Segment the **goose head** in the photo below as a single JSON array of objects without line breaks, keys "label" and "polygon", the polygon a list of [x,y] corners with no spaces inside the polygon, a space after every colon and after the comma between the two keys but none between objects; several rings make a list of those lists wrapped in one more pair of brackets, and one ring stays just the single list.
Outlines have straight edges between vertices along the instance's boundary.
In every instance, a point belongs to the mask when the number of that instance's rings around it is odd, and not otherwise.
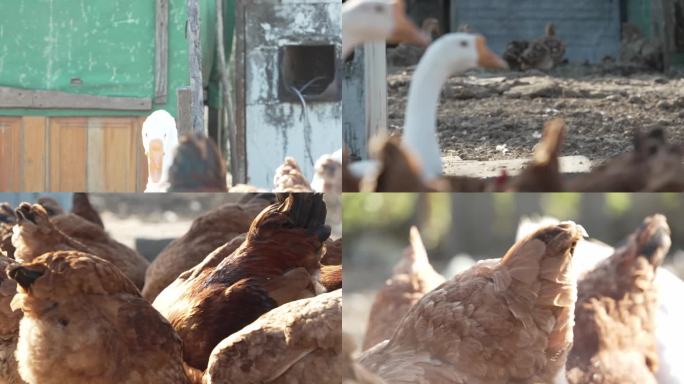
[{"label": "goose head", "polygon": [[173,152],[178,143],[178,134],[174,117],[164,110],[159,110],[154,112],[146,118],[142,128],[142,141],[148,161],[148,185],[162,183],[166,180],[171,163]]},{"label": "goose head", "polygon": [[403,140],[408,150],[415,156],[422,169],[424,182],[430,181],[440,176],[442,172],[441,155],[436,130],[437,109],[441,89],[450,76],[462,73],[477,67],[494,69],[499,68],[508,68],[507,63],[498,56],[487,47],[486,40],[482,35],[465,33],[452,33],[442,36],[430,45],[421,59],[413,75],[410,86],[406,110]]},{"label": "goose head", "polygon": [[347,57],[357,45],[368,42],[376,42],[387,41],[391,43],[407,43],[425,47],[431,42],[430,37],[418,28],[407,16],[403,0],[349,0],[342,5],[343,51],[343,56]]},{"label": "goose head", "polygon": [[488,48],[485,36],[477,34],[465,33],[450,33],[435,41],[429,50],[438,52],[441,57],[440,61],[447,63],[449,74],[458,74],[477,67],[489,69],[504,69],[508,68],[508,64],[496,54]]}]

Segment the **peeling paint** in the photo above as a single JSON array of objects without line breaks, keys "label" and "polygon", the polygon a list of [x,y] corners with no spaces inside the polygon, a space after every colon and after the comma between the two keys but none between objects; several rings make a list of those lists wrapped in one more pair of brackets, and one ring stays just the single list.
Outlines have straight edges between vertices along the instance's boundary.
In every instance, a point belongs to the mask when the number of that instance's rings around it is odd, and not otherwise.
[{"label": "peeling paint", "polygon": [[248,174],[249,182],[259,187],[267,188],[271,186],[274,171],[286,156],[294,156],[306,177],[312,177],[315,160],[324,154],[333,152],[342,147],[342,107],[340,102],[307,102],[306,106],[298,102],[280,102],[278,95],[280,77],[279,62],[279,49],[284,46],[310,44],[339,45],[341,3],[336,0],[313,0],[305,3],[277,1],[247,5],[245,44],[246,100],[245,104]]}]

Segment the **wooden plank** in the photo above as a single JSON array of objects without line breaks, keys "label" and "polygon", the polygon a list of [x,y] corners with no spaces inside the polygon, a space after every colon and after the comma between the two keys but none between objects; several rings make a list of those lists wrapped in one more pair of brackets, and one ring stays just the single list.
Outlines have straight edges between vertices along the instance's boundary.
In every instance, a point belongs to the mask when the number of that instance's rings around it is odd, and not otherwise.
[{"label": "wooden plank", "polygon": [[88,150],[87,145],[87,118],[58,118],[50,118],[49,159],[49,189],[53,192],[75,192],[86,191],[87,184],[86,177],[86,164]]},{"label": "wooden plank", "polygon": [[156,17],[155,40],[155,97],[154,102],[157,104],[166,104],[168,89],[168,18],[169,7],[168,0],[156,0]]},{"label": "wooden plank", "polygon": [[[507,174],[512,176],[518,174],[531,159],[494,160],[490,161],[464,161],[459,158],[450,156],[442,157],[444,173],[447,175],[488,178],[500,176],[502,170],[506,170]],[[591,160],[584,156],[565,156],[559,158],[560,162],[561,173],[585,173],[590,171],[592,164]]]},{"label": "wooden plank", "polygon": [[20,152],[21,118],[17,117],[0,117],[0,191],[9,192],[20,192],[20,177],[21,173]]},{"label": "wooden plank", "polygon": [[114,110],[145,111],[151,110],[152,106],[152,100],[148,98],[113,97],[74,94],[64,92],[33,90],[0,86],[0,108],[25,108],[48,109],[91,109]]},{"label": "wooden plank", "polygon": [[235,106],[234,112],[235,122],[235,147],[230,150],[235,153],[230,157],[237,160],[231,161],[232,181],[232,185],[248,183],[247,172],[248,166],[246,148],[246,70],[245,66],[246,48],[245,20],[246,8],[252,0],[237,0],[236,5],[236,15],[234,32],[235,52],[231,57],[235,64],[234,68]]},{"label": "wooden plank", "polygon": [[47,159],[46,152],[46,132],[48,121],[46,117],[41,116],[31,117],[28,116],[23,118],[22,162],[22,172],[23,178],[22,187],[22,191],[27,192],[41,192],[46,190],[47,183],[46,180]]},{"label": "wooden plank", "polygon": [[136,188],[136,192],[143,192],[146,186],[148,175],[147,162],[142,143],[142,136],[141,138],[142,127],[145,117],[139,117],[136,121],[135,129],[131,132],[132,140],[135,150],[135,158]]},{"label": "wooden plank", "polygon": [[105,181],[106,177],[103,150],[106,146],[104,135],[103,120],[97,117],[88,118],[87,137],[88,148],[87,155],[87,191],[92,192],[107,192]]},{"label": "wooden plank", "polygon": [[365,110],[366,114],[365,118],[366,136],[367,141],[379,134],[385,132],[387,128],[387,88],[386,47],[384,42],[378,43],[370,43],[364,45],[364,76],[365,98]]},{"label": "wooden plank", "polygon": [[188,87],[182,87],[177,89],[177,127],[179,134],[179,136],[183,134],[192,132],[192,90]]},{"label": "wooden plank", "polygon": [[188,23],[187,27],[188,53],[190,77],[190,86],[192,93],[191,112],[192,132],[199,134],[204,133],[204,104],[202,75],[201,56],[200,33],[199,0],[187,0],[187,7]]},{"label": "wooden plank", "polygon": [[136,173],[131,170],[135,168],[135,153],[136,149],[132,140],[131,131],[135,129],[135,119],[131,118],[108,118],[103,120],[103,133],[105,146],[102,149],[103,162],[104,166],[105,187],[107,192],[124,192],[131,193],[135,191],[136,179]]}]

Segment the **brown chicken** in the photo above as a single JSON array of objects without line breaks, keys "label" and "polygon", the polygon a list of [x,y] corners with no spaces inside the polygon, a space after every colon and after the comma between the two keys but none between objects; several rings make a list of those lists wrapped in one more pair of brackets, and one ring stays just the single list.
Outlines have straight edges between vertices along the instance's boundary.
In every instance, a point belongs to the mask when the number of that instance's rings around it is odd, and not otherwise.
[{"label": "brown chicken", "polygon": [[342,238],[334,240],[330,240],[330,239],[325,242],[325,246],[326,250],[325,255],[321,258],[321,263],[325,265],[342,265]]},{"label": "brown chicken", "polygon": [[542,140],[536,147],[533,160],[526,166],[518,176],[513,178],[507,188],[510,191],[523,192],[557,192],[563,190],[563,182],[560,169],[559,158],[565,134],[566,128],[564,120],[560,118],[556,118],[546,123],[544,127]]},{"label": "brown chicken", "polygon": [[581,227],[571,222],[543,228],[516,243],[502,259],[482,261],[427,294],[415,304],[401,321],[391,338],[375,346],[361,356],[360,363],[389,383],[409,383],[454,384],[477,383],[559,383],[564,379],[566,359],[572,345],[572,328],[576,295],[576,283],[572,277],[571,260],[575,245],[586,233]]},{"label": "brown chicken", "polygon": [[102,228],[104,228],[103,222],[99,214],[93,207],[91,204],[87,193],[74,193],[72,197],[72,208],[71,212],[76,215],[81,217]]},{"label": "brown chicken", "polygon": [[263,315],[253,323],[220,342],[212,352],[204,379],[204,384],[221,384],[242,383],[247,384],[270,383],[294,384],[315,383],[338,383],[344,367],[339,357],[342,347],[342,291],[329,292],[312,298],[294,301],[283,305]]},{"label": "brown chicken", "polygon": [[[258,318],[262,314],[284,303],[313,295],[320,268],[320,259],[324,249],[323,243],[330,236],[330,228],[324,224],[326,211],[321,194],[291,194],[286,197],[282,195],[277,196],[279,201],[263,210],[252,223],[245,241],[233,252],[227,255],[221,254],[222,249],[218,249],[201,264],[183,274],[156,298],[154,305],[171,323],[184,341],[184,359],[190,366],[204,371],[212,349],[222,340]],[[206,267],[211,261],[223,258],[215,267]]]},{"label": "brown chicken", "polygon": [[16,282],[8,278],[5,272],[6,268],[15,263],[14,260],[0,255],[0,383],[5,384],[20,384],[24,382],[19,375],[17,363],[14,353],[16,349],[19,329],[19,323],[22,317],[22,311],[13,311],[10,304],[16,292]]},{"label": "brown chicken", "polygon": [[268,204],[268,200],[257,198],[246,204],[226,204],[211,211],[195,219],[187,233],[170,243],[157,257],[150,265],[146,272],[145,284],[141,294],[152,303],[159,293],[176,279],[183,272],[193,267],[199,263],[209,254],[217,248],[233,239],[238,235],[248,231],[253,220]]},{"label": "brown chicken", "polygon": [[607,161],[587,174],[576,177],[568,183],[567,190],[589,192],[611,191],[616,192],[663,192],[684,191],[684,147],[668,143],[664,129],[655,129],[648,132],[637,132],[634,137],[634,151],[618,156]]},{"label": "brown chicken", "polygon": [[185,134],[180,138],[178,146],[174,155],[173,163],[169,170],[169,187],[168,192],[227,192],[226,172],[226,165],[214,141],[206,136],[199,134],[195,135]]},{"label": "brown chicken", "polygon": [[31,384],[106,384],[189,383],[181,360],[181,342],[168,322],[141,297],[138,290],[126,276],[114,265],[98,257],[75,251],[49,252],[25,264],[10,266],[7,274],[19,284],[18,292],[12,301],[12,309],[21,309],[24,315],[21,321],[16,355],[22,379]]},{"label": "brown chicken", "polygon": [[331,292],[335,290],[342,289],[343,283],[343,269],[341,265],[336,265],[330,266],[326,265],[322,265],[321,268],[319,281],[324,288],[325,288],[327,292]]},{"label": "brown chicken", "polygon": [[13,228],[16,221],[16,216],[11,206],[6,203],[0,203],[0,255],[4,255],[12,260],[14,257],[14,253],[15,249],[12,243]]},{"label": "brown chicken", "polygon": [[415,226],[410,229],[410,246],[404,252],[402,260],[394,267],[393,276],[385,282],[385,286],[377,293],[370,311],[368,325],[362,347],[363,350],[367,350],[379,343],[390,338],[400,321],[413,305],[428,292],[434,289],[445,281],[444,277],[435,271],[430,263],[419,232]]},{"label": "brown chicken", "polygon": [[74,214],[63,214],[50,218],[42,205],[22,203],[16,211],[18,221],[12,241],[15,248],[15,258],[22,262],[28,262],[45,253],[61,250],[74,250],[96,255],[114,264],[138,287],[143,287],[145,272],[148,264],[146,260],[136,252],[111,238],[101,227]]},{"label": "brown chicken", "polygon": [[384,381],[361,365],[353,358],[356,351],[356,344],[351,336],[343,332],[342,337],[342,354],[340,357],[343,365],[342,384],[386,384]]},{"label": "brown chicken", "polygon": [[568,359],[568,379],[571,384],[587,383],[606,384],[648,384],[657,382],[654,375],[658,367],[655,330],[655,318],[658,306],[655,280],[656,270],[661,264],[671,245],[670,230],[663,215],[655,215],[645,219],[642,225],[630,236],[625,245],[615,250],[614,254],[581,277],[578,286],[579,294],[575,313],[576,323],[574,329],[575,343]]},{"label": "brown chicken", "polygon": [[312,192],[312,189],[307,179],[303,175],[295,159],[291,157],[286,157],[283,164],[276,169],[273,184],[274,182],[274,192]]}]

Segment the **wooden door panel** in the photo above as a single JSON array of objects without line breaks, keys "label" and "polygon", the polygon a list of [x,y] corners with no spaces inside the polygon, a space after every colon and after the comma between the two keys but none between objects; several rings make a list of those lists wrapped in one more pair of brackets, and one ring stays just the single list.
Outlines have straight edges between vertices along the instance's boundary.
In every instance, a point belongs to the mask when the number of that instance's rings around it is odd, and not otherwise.
[{"label": "wooden door panel", "polygon": [[60,118],[50,118],[49,145],[50,190],[56,192],[69,192],[86,191],[87,184],[86,177],[86,163],[88,151],[87,134],[88,118]]},{"label": "wooden door panel", "polygon": [[20,190],[20,177],[21,173],[20,154],[21,118],[16,117],[0,117],[0,191],[15,192]]},{"label": "wooden door panel", "polygon": [[39,192],[46,191],[46,163],[47,161],[46,140],[47,117],[23,117],[22,160],[22,173],[23,179],[22,191],[29,192]]}]

